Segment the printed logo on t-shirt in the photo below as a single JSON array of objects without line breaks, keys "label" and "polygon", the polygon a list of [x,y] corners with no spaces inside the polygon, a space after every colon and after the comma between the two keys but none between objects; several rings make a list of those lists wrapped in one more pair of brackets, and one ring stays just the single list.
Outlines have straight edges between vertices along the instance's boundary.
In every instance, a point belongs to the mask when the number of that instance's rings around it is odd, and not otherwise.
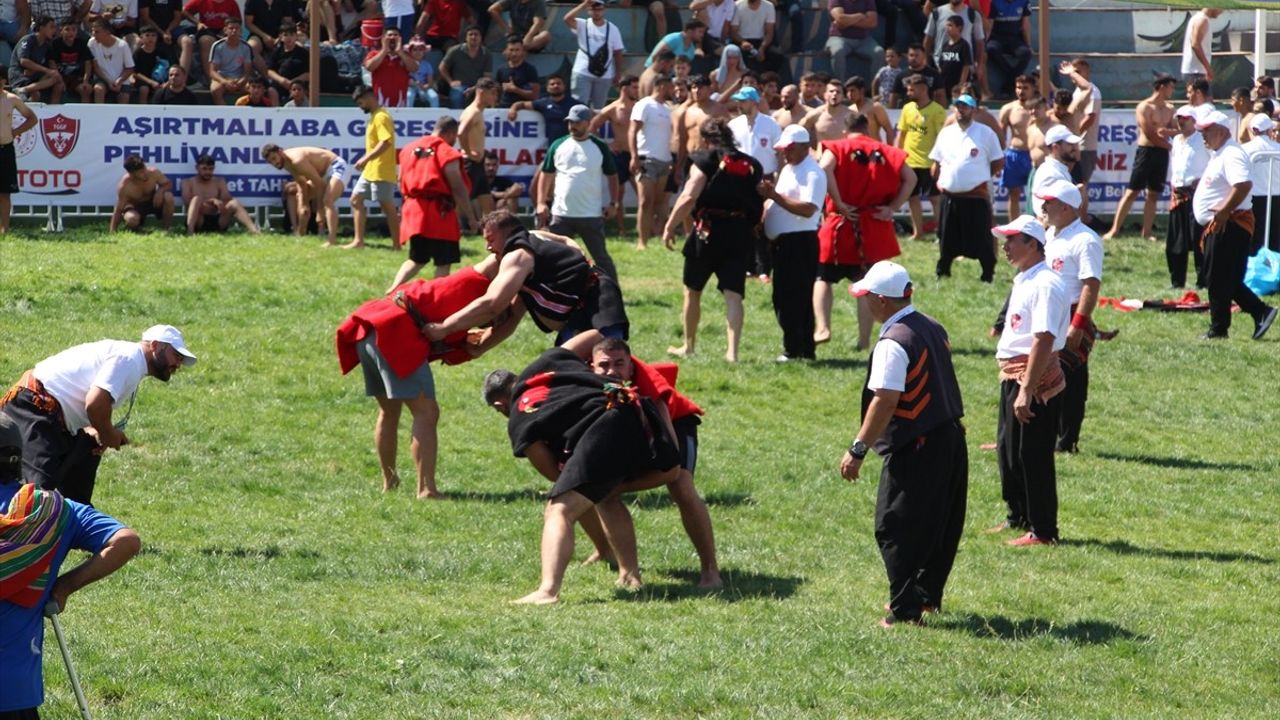
[{"label": "printed logo on t-shirt", "polygon": [[979,154],[979,150],[975,147],[976,148],[971,148],[970,153],[970,157],[972,158],[976,158]]},{"label": "printed logo on t-shirt", "polygon": [[1064,266],[1064,262],[1063,258],[1055,258],[1051,264],[1052,269],[1056,272],[1061,272]]},{"label": "printed logo on t-shirt", "polygon": [[1018,330],[1022,324],[1023,319],[1020,314],[1013,314],[1009,319],[1009,324],[1012,329]]}]

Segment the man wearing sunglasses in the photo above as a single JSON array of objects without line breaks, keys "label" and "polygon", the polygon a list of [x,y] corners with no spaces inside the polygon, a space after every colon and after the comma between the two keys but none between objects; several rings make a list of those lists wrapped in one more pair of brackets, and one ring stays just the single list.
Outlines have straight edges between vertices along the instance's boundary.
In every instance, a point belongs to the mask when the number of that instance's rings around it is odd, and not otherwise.
[{"label": "man wearing sunglasses", "polygon": [[[165,382],[180,368],[195,365],[197,358],[186,346],[181,332],[171,325],[156,325],[145,331],[139,343],[106,339],[75,346],[41,361],[23,375],[0,400],[0,409],[18,428],[22,437],[22,480],[48,490],[58,490],[67,498],[90,505],[100,456],[107,449],[118,449],[129,442],[124,430],[138,385],[148,375]],[[130,407],[123,419],[113,423],[113,410],[127,401]]]}]

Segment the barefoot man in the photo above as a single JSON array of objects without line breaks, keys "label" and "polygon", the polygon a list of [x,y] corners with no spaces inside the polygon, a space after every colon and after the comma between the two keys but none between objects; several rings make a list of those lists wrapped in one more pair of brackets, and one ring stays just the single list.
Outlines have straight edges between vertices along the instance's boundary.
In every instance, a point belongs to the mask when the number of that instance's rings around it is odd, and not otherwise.
[{"label": "barefoot man", "polygon": [[1030,76],[1022,75],[1015,79],[1016,98],[1002,106],[998,119],[1000,130],[999,135],[1007,138],[1004,169],[1001,175],[1000,186],[1008,191],[1008,202],[1007,219],[1010,223],[1021,214],[1022,190],[1027,186],[1033,164],[1028,133],[1035,114],[1029,105],[1036,96],[1035,82]]},{"label": "barefoot man", "polygon": [[845,97],[843,85],[838,79],[831,79],[826,83],[823,96],[824,104],[808,113],[801,124],[810,134],[812,147],[819,147],[823,141],[840,139],[844,137],[848,117],[856,112],[845,105]]},{"label": "barefoot man", "polygon": [[728,117],[728,109],[719,102],[711,100],[712,90],[710,79],[702,74],[690,76],[692,91],[690,102],[676,111],[673,117],[677,139],[676,146],[677,158],[673,171],[676,175],[676,186],[680,187],[687,176],[690,154],[705,149],[701,134],[701,124],[711,117]]},{"label": "barefoot man", "polygon": [[336,203],[345,191],[349,174],[349,168],[345,160],[330,150],[307,146],[284,149],[274,144],[267,144],[261,149],[262,157],[273,167],[289,172],[300,187],[297,227],[305,228],[310,224],[311,201],[323,208],[328,240],[321,246],[328,247],[336,245],[338,214]]},{"label": "barefoot man", "polygon": [[1146,192],[1141,233],[1143,238],[1154,241],[1153,226],[1157,203],[1168,177],[1171,144],[1170,137],[1177,133],[1173,106],[1168,102],[1174,94],[1175,80],[1171,75],[1158,75],[1153,81],[1153,94],[1139,103],[1135,111],[1139,134],[1138,145],[1128,186],[1118,206],[1111,229],[1101,238],[1106,242],[1118,235],[1139,191]]},{"label": "barefoot man", "polygon": [[128,155],[124,162],[125,174],[118,183],[117,200],[110,220],[109,231],[115,233],[122,219],[128,229],[138,231],[142,229],[145,219],[149,215],[154,215],[159,219],[164,230],[169,230],[174,210],[174,200],[172,182],[158,168],[147,166],[138,155]]},{"label": "barefoot man", "polygon": [[484,168],[485,144],[486,136],[484,120],[484,111],[495,106],[498,100],[500,87],[497,82],[488,78],[482,78],[474,85],[474,99],[461,114],[458,133],[458,141],[464,157],[464,169],[471,182],[470,194],[475,217],[481,217],[494,209],[494,202]]},{"label": "barefoot man", "polygon": [[187,234],[207,232],[224,232],[233,220],[238,221],[250,234],[257,234],[259,229],[240,202],[231,196],[225,179],[214,176],[215,162],[210,155],[202,155],[196,161],[197,175],[181,181],[181,197],[186,210]]},{"label": "barefoot man", "polygon": [[[631,157],[628,145],[631,112],[638,98],[638,79],[632,75],[625,75],[618,80],[619,97],[608,105],[593,118],[589,126],[589,131],[593,134],[601,136],[600,129],[607,125],[609,129],[609,145],[613,154],[615,167],[619,169],[618,180],[621,192],[625,192],[625,184],[633,181],[630,172]],[[618,212],[615,216],[619,236],[625,232],[625,220],[623,212]]]}]

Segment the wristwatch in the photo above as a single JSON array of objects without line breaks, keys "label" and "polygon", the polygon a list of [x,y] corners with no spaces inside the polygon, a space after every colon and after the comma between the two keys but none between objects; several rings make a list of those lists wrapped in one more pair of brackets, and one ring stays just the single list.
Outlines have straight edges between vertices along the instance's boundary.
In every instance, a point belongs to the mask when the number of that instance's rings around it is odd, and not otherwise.
[{"label": "wristwatch", "polygon": [[848,450],[849,454],[856,459],[864,459],[868,453],[869,449],[867,445],[859,439],[855,439],[852,443]]}]

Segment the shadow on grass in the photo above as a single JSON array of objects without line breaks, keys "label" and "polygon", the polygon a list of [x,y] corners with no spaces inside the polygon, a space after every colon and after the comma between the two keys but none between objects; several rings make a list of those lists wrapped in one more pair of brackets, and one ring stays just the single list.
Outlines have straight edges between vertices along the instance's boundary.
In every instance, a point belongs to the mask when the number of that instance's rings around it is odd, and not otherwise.
[{"label": "shadow on grass", "polygon": [[285,558],[308,559],[317,559],[322,556],[318,551],[302,549],[283,549],[276,545],[269,545],[261,548],[248,548],[240,546],[220,547],[204,547],[199,549],[199,553],[208,557],[219,558],[251,559],[255,560]]},{"label": "shadow on grass", "polygon": [[546,491],[551,487],[549,483],[545,489],[537,489],[533,488],[495,492],[470,490],[446,492],[445,501],[482,502],[502,504],[533,502],[545,502],[547,498]]},{"label": "shadow on grass", "polygon": [[745,600],[764,598],[782,600],[792,597],[805,581],[803,577],[789,576],[780,576],[737,570],[722,570],[723,588],[711,591],[698,588],[699,573],[685,569],[667,569],[654,571],[665,576],[677,578],[680,582],[647,582],[643,588],[636,592],[617,590],[615,594],[616,599],[637,602],[663,602],[698,597],[706,597],[729,603]]},{"label": "shadow on grass", "polygon": [[1257,469],[1257,466],[1248,464],[1227,462],[1214,462],[1192,459],[1182,458],[1162,457],[1150,455],[1130,455],[1108,452],[1097,452],[1097,457],[1109,460],[1138,463],[1171,469],[1230,470],[1250,470]]},{"label": "shadow on grass", "polygon": [[990,347],[984,347],[980,348],[972,347],[959,347],[953,346],[951,349],[951,356],[963,356],[995,359],[995,349],[994,344]]},{"label": "shadow on grass", "polygon": [[1017,641],[1028,640],[1046,636],[1078,645],[1104,645],[1118,641],[1147,641],[1147,637],[1132,632],[1115,624],[1098,620],[1083,620],[1061,625],[1042,618],[1029,618],[1014,620],[1000,615],[986,616],[967,613],[955,615],[943,615],[930,618],[927,624],[929,628],[969,633],[975,637]]},{"label": "shadow on grass", "polygon": [[[745,493],[729,492],[713,492],[703,496],[705,503],[710,506],[726,508],[757,504],[753,496]],[[646,492],[637,496],[631,497],[624,496],[624,499],[629,506],[645,509],[661,509],[673,507],[674,503],[669,493],[663,492]]]},{"label": "shadow on grass", "polygon": [[1161,558],[1177,560],[1207,560],[1215,562],[1249,562],[1261,564],[1274,564],[1273,559],[1249,553],[1190,550],[1174,550],[1162,548],[1150,548],[1137,546],[1123,540],[1104,541],[1095,539],[1061,539],[1058,544],[1065,546],[1094,547],[1110,551],[1118,554]]},{"label": "shadow on grass", "polygon": [[810,361],[810,365],[814,367],[835,369],[840,370],[866,367],[866,358],[825,358],[822,359]]}]

